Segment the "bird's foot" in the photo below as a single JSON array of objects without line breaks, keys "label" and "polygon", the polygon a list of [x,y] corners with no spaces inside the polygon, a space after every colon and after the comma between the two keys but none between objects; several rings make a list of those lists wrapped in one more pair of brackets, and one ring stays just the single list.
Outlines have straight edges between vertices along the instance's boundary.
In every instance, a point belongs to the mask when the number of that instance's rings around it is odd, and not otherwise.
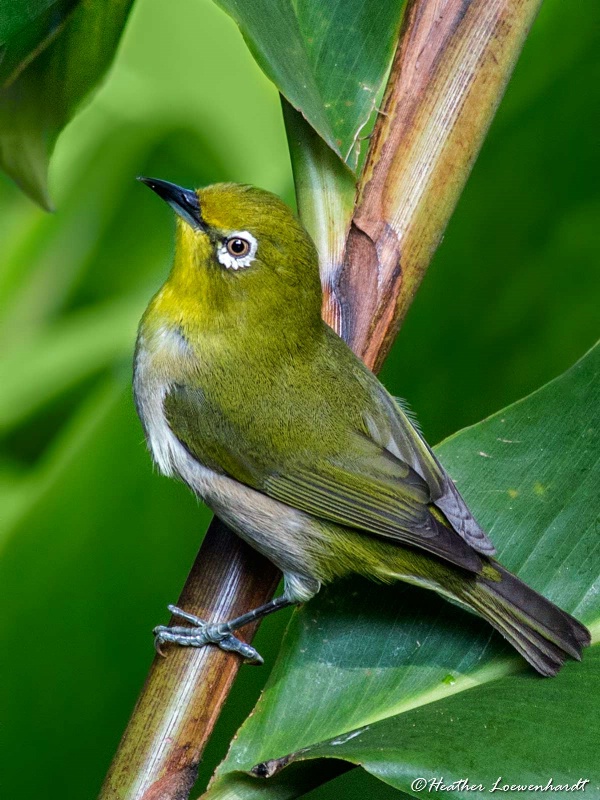
[{"label": "bird's foot", "polygon": [[162,646],[167,643],[173,643],[181,646],[202,647],[208,644],[214,644],[225,651],[238,653],[247,663],[259,665],[264,663],[262,658],[255,648],[235,637],[229,628],[227,623],[210,623],[200,618],[186,612],[170,604],[169,609],[173,615],[181,618],[192,624],[193,627],[179,626],[157,626],[153,632],[155,637],[154,642],[156,651],[163,656]]}]

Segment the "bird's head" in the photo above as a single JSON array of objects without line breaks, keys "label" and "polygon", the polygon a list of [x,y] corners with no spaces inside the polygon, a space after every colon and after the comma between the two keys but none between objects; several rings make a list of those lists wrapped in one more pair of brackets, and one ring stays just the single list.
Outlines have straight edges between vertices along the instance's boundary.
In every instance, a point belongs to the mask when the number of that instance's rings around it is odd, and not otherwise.
[{"label": "bird's head", "polygon": [[291,210],[274,194],[251,186],[227,183],[213,185],[193,191],[155,178],[139,178],[171,206],[177,214],[177,232],[174,265],[166,285],[171,302],[180,305],[187,315],[197,315],[198,320],[224,325],[231,324],[231,317],[254,324],[262,319],[263,324],[305,324],[320,314],[321,296],[317,252],[308,234]]}]

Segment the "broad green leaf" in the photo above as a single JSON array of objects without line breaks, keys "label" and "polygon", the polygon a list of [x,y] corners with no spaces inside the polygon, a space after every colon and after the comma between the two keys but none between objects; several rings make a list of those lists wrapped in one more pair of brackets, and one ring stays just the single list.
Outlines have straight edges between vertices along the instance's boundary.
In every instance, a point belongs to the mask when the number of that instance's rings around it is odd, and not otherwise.
[{"label": "broad green leaf", "polygon": [[16,181],[24,191],[44,207],[50,208],[50,201],[47,188],[47,170],[49,158],[59,132],[73,115],[78,105],[103,76],[111,62],[133,0],[88,0],[76,8],[54,41],[22,71],[12,83],[0,91],[0,167]]},{"label": "broad green leaf", "polygon": [[4,0],[0,10],[0,86],[5,85],[14,79],[25,65],[35,58],[64,25],[70,12],[80,0],[35,0],[26,3],[21,0]]},{"label": "broad green leaf", "polygon": [[64,11],[65,4],[64,0],[29,0],[25,2],[21,0],[4,0],[0,9],[0,46],[4,46],[22,31],[47,14],[51,13],[60,19]]},{"label": "broad green leaf", "polygon": [[403,0],[352,0],[324,3],[318,0],[217,0],[219,5],[234,18],[258,63],[288,101],[302,114],[325,141],[352,169],[356,168],[360,150],[359,137],[371,116],[388,70],[398,32]]},{"label": "broad green leaf", "polygon": [[[345,735],[365,726],[382,725],[421,706],[433,710],[453,695],[473,696],[476,708],[470,712],[480,723],[471,735],[484,738],[490,714],[503,712],[503,703],[492,706],[493,689],[479,705],[474,690],[510,677],[511,693],[526,685],[521,716],[534,711],[555,684],[537,677],[484,622],[423,590],[405,586],[380,587],[360,580],[331,587],[294,615],[269,682],[252,716],[242,725],[213,789],[214,797],[245,797],[245,780],[238,785],[235,771],[247,771],[260,762],[269,762],[328,739],[339,738],[334,754],[343,759]],[[501,560],[530,584],[589,625],[600,625],[600,614],[597,488],[600,478],[600,348],[596,347],[567,373],[529,397],[445,441],[436,451],[497,546]],[[585,706],[589,681],[576,665],[569,665],[557,686],[576,684],[579,704]],[[471,760],[470,777],[488,776],[489,761],[502,773],[505,753],[499,750],[483,763]],[[538,763],[538,770],[568,771],[567,761]],[[572,689],[565,691],[561,714],[567,715],[574,705]],[[406,772],[421,765],[408,756],[402,767]],[[538,726],[539,752],[543,755],[542,740],[548,731]],[[288,784],[285,795],[278,789],[274,797],[295,797]],[[578,745],[589,753],[588,743],[581,741]]]},{"label": "broad green leaf", "polygon": [[600,717],[600,694],[597,690],[600,671],[600,646],[595,645],[580,665],[569,664],[554,680],[541,681],[531,674],[506,677],[365,727],[299,754],[299,759],[342,758],[360,765],[386,783],[415,797],[430,793],[454,798],[483,797],[494,791],[501,791],[500,796],[539,797],[540,789],[561,786],[595,799],[600,798],[600,730],[596,722]]}]

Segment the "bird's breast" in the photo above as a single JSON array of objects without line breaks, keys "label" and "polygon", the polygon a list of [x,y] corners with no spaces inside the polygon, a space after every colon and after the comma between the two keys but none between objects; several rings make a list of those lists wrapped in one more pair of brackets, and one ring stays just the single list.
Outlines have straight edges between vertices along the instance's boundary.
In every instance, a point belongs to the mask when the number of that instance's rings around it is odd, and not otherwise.
[{"label": "bird's breast", "polygon": [[136,408],[143,425],[148,445],[154,460],[162,473],[166,475],[181,474],[181,466],[183,448],[172,432],[164,413],[164,400],[173,385],[187,383],[193,373],[197,359],[182,333],[176,327],[164,326],[151,330],[142,326],[139,332],[134,363],[134,376],[133,385]]}]

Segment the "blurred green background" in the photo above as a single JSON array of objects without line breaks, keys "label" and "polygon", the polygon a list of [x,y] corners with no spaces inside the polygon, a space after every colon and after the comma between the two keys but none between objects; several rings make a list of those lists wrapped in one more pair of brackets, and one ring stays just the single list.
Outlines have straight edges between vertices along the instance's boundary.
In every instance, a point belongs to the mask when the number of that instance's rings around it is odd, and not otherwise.
[{"label": "blurred green background", "polygon": [[[164,205],[133,180],[137,174],[155,175],[191,186],[226,180],[256,183],[293,202],[293,186],[277,93],[255,65],[233,23],[208,0],[137,0],[115,63],[104,86],[60,138],[52,166],[51,187],[58,212],[44,215],[6,179],[0,180],[0,432],[0,591],[3,614],[0,623],[0,793],[3,798],[94,799],[152,658],[151,627],[166,620],[165,605],[177,598],[209,517],[183,487],[153,474],[133,408],[129,384],[136,323],[145,305],[168,272],[174,223]],[[389,390],[408,399],[432,443],[533,390],[575,361],[599,336],[600,276],[597,266],[600,166],[597,152],[600,21],[596,2],[546,0],[461,202],[382,374]],[[266,678],[268,668],[244,670],[207,753],[202,775],[207,777]],[[346,776],[311,797],[399,796],[365,776],[358,787]],[[270,618],[260,632],[259,648],[271,664],[284,618]]]}]

